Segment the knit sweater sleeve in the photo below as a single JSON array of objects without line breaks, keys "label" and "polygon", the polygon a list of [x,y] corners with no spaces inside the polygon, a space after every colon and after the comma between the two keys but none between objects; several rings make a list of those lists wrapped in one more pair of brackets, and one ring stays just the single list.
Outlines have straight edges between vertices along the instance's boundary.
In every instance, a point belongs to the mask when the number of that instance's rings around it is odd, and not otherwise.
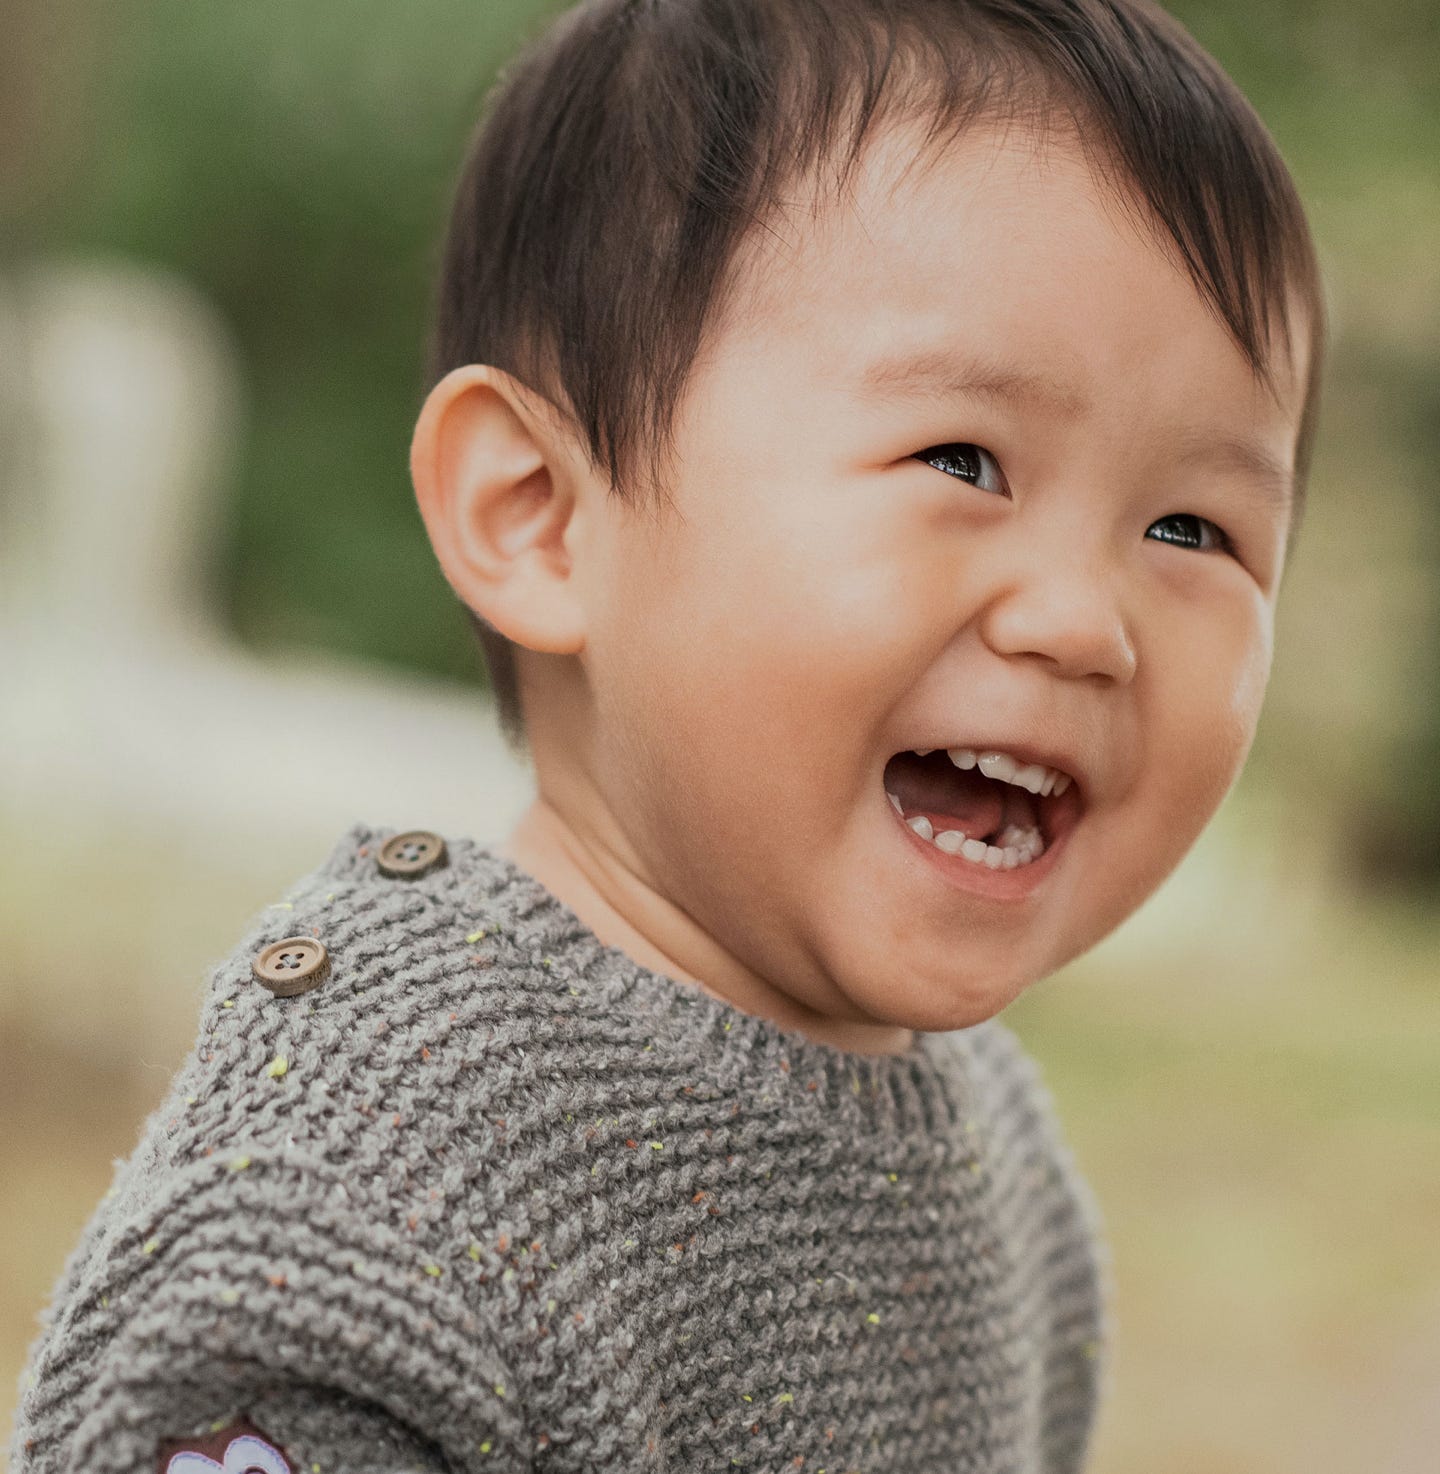
[{"label": "knit sweater sleeve", "polygon": [[[256,950],[289,930],[309,935],[344,888],[336,876],[317,871],[253,919],[231,954],[214,969],[201,1005],[196,1043],[75,1245],[44,1309],[20,1379],[9,1465],[14,1474],[230,1474],[244,1449],[226,1458],[226,1438],[237,1429],[257,1429],[268,1447],[253,1464],[270,1474],[430,1474],[476,1468],[502,1474],[528,1467],[519,1392],[482,1264],[466,1252],[479,1225],[460,1223],[430,1173],[438,1164],[422,1097],[407,1084],[415,1050],[402,1037],[409,992],[383,949],[364,950],[369,933],[360,919],[328,991],[274,999],[250,975]],[[174,1453],[188,1446],[201,1451],[169,1468]],[[428,915],[418,894],[401,898]],[[490,1172],[478,1158],[467,1170]]]},{"label": "knit sweater sleeve", "polygon": [[[51,1311],[50,1332],[36,1348],[18,1416],[11,1468],[18,1474],[84,1469],[93,1474],[167,1474],[171,1453],[210,1437],[236,1419],[260,1429],[283,1457],[274,1474],[395,1474],[459,1469],[454,1451],[494,1452],[484,1466],[506,1471],[523,1467],[505,1453],[519,1447],[518,1416],[503,1395],[506,1372],[477,1318],[389,1227],[355,1213],[342,1175],[313,1162],[252,1151],[247,1158],[209,1159],[172,1175],[141,1217],[125,1211],[82,1279],[65,1285]],[[174,1474],[231,1466],[212,1456],[210,1463],[177,1461]],[[456,1392],[466,1386],[501,1390],[493,1397],[467,1399]]]}]

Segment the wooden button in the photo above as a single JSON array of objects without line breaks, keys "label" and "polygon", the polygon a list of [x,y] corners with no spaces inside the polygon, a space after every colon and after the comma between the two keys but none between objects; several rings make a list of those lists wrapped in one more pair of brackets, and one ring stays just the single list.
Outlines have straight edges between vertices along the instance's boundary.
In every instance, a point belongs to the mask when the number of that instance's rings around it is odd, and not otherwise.
[{"label": "wooden button", "polygon": [[414,830],[395,834],[383,844],[378,854],[376,863],[381,872],[387,875],[409,877],[420,875],[442,863],[446,857],[446,847],[442,836],[430,831]]},{"label": "wooden button", "polygon": [[293,936],[270,944],[261,950],[252,961],[252,975],[276,996],[292,996],[312,989],[325,980],[330,970],[329,955],[326,948],[316,939],[306,936]]}]

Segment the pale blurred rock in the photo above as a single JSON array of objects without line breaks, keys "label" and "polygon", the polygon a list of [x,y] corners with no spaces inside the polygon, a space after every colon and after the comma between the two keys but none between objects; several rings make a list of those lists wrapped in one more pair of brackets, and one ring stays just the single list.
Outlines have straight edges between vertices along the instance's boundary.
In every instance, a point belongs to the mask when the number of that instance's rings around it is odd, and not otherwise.
[{"label": "pale blurred rock", "polygon": [[4,457],[12,486],[0,528],[0,922],[4,938],[0,1014],[66,1046],[173,1061],[190,1044],[205,970],[228,950],[247,917],[320,859],[354,820],[501,838],[529,799],[531,776],[504,748],[487,696],[466,687],[323,655],[260,660],[227,637],[205,603],[205,576],[241,418],[242,376],[225,325],[187,283],[151,269],[110,260],[36,264],[0,287],[0,361],[24,367],[3,380],[4,422],[28,427],[23,446],[12,440]]}]

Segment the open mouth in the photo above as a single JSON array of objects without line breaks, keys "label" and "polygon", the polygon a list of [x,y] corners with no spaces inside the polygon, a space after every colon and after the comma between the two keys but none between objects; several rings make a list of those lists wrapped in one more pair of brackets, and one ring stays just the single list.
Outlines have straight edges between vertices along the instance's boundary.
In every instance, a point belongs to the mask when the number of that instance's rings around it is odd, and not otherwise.
[{"label": "open mouth", "polygon": [[[884,786],[890,801],[907,825],[936,848],[991,869],[1017,869],[1033,863],[1072,828],[1084,806],[1080,787],[1076,782],[1055,783],[1051,792],[1033,792],[1021,783],[1007,781],[1007,772],[1023,778],[1026,771],[1010,761],[996,760],[987,753],[969,767],[958,766],[944,747],[923,755],[908,750],[893,755],[884,769]],[[971,756],[963,749],[954,749],[967,762]],[[1052,787],[1049,778],[1040,786]]]}]

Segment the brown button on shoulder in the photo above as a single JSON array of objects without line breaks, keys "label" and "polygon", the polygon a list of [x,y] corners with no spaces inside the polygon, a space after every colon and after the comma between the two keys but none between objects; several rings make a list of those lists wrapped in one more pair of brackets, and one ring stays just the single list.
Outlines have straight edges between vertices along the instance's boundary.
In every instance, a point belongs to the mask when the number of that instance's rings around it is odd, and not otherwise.
[{"label": "brown button on shoulder", "polygon": [[328,950],[317,939],[305,936],[292,936],[267,945],[252,959],[252,975],[276,996],[291,996],[305,992],[319,985],[329,975],[330,965]]},{"label": "brown button on shoulder", "polygon": [[445,840],[435,832],[416,829],[395,834],[382,845],[377,857],[377,866],[382,873],[396,877],[414,877],[425,873],[447,861]]}]

